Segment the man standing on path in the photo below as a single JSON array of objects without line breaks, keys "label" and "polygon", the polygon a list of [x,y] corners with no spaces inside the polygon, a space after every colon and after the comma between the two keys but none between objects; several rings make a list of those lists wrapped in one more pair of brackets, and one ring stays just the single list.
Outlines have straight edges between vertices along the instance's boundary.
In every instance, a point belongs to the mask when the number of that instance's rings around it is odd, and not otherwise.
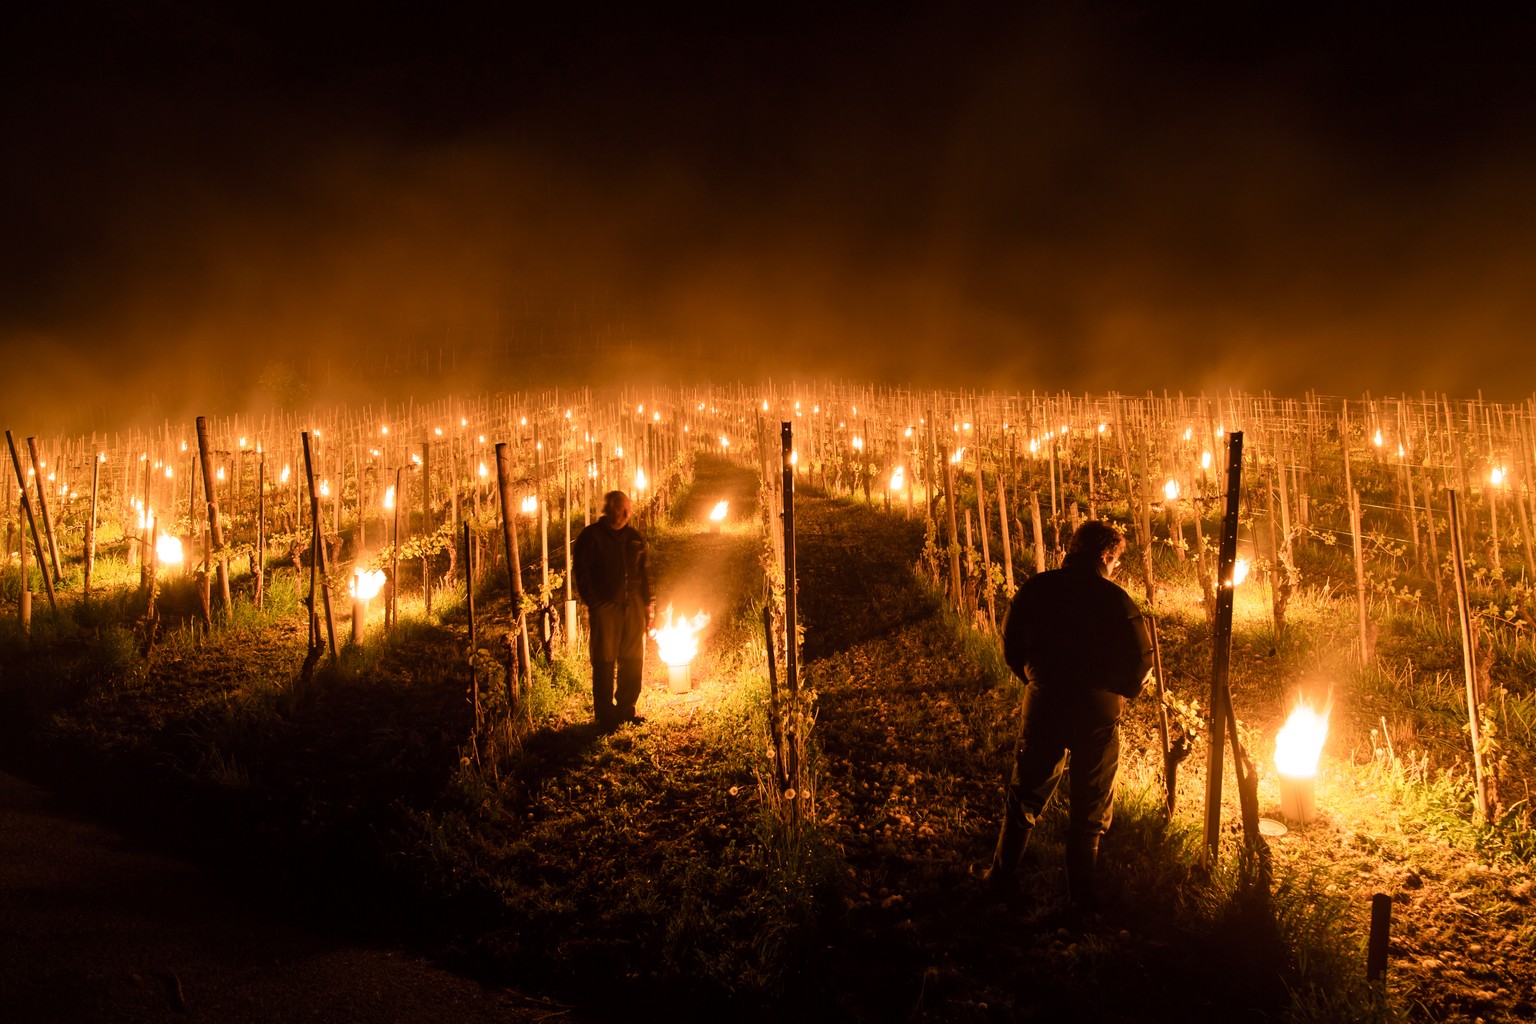
[{"label": "man standing on path", "polygon": [[1033,576],[1015,594],[1004,625],[1004,656],[1012,671],[1026,682],[1020,735],[1006,795],[1003,825],[986,879],[999,886],[1012,884],[1035,822],[1056,789],[1070,754],[1069,825],[1066,846],[1068,889],[1073,906],[1088,910],[1094,903],[1093,878],[1100,838],[1111,822],[1119,750],[1118,723],[1125,699],[1138,697],[1153,666],[1150,636],[1139,610],[1124,590],[1110,579],[1126,546],[1119,528],[1100,520],[1089,520],[1075,531],[1062,567]]},{"label": "man standing on path", "polygon": [[630,525],[631,501],[624,492],[615,490],[605,494],[602,518],[583,529],[575,543],[573,553],[574,578],[581,600],[588,606],[594,717],[599,728],[610,732],[624,722],[639,723],[644,719],[635,713],[641,689],[645,634],[654,620],[654,603],[648,571],[646,540]]}]

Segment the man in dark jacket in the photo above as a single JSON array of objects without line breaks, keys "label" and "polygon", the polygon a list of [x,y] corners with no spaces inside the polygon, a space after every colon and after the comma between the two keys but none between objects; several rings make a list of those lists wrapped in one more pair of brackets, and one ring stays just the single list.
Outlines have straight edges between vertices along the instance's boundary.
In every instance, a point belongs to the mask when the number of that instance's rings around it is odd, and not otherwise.
[{"label": "man in dark jacket", "polygon": [[1004,625],[1004,655],[1009,666],[1025,683],[1021,731],[1006,795],[1004,819],[987,879],[998,884],[1012,883],[1036,820],[1057,787],[1070,753],[1069,822],[1066,849],[1069,894],[1074,905],[1086,908],[1093,904],[1093,878],[1100,838],[1111,822],[1119,749],[1118,724],[1124,701],[1139,695],[1152,667],[1150,635],[1138,608],[1122,588],[1110,580],[1126,545],[1122,533],[1110,523],[1091,519],[1074,532],[1063,567],[1033,576],[1015,594]]},{"label": "man in dark jacket", "polygon": [[594,716],[599,728],[609,732],[625,722],[638,723],[644,719],[636,714],[636,704],[641,692],[645,635],[654,618],[654,604],[648,570],[646,541],[630,523],[631,501],[623,491],[611,491],[605,495],[602,518],[579,533],[573,549],[574,578],[581,600],[588,606]]}]

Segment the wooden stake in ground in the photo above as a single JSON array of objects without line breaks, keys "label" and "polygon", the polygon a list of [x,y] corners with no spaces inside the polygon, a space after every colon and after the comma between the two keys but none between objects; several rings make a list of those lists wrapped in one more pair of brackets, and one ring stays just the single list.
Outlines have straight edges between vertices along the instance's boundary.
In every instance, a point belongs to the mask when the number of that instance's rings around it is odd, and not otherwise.
[{"label": "wooden stake in ground", "polygon": [[96,533],[98,517],[100,468],[103,457],[97,456],[92,459],[91,505],[84,543],[83,592],[89,596],[94,569],[96,548]]},{"label": "wooden stake in ground", "polygon": [[[1228,682],[1230,665],[1234,587],[1232,583],[1236,557],[1241,488],[1243,433],[1233,431],[1229,436],[1229,454],[1226,475],[1227,495],[1218,555],[1217,611],[1213,627],[1213,661],[1212,665],[1210,746],[1207,773],[1206,810],[1202,867],[1209,871],[1219,851],[1222,782],[1225,733],[1233,719]],[[1251,789],[1244,775],[1243,758],[1235,758],[1245,831],[1252,819],[1252,833],[1248,837],[1250,843],[1257,842],[1257,818],[1256,793],[1252,793],[1253,806],[1251,816],[1249,806]]]},{"label": "wooden stake in ground", "polygon": [[23,536],[19,545],[19,581],[18,604],[19,625],[23,635],[30,636],[31,616],[31,594],[26,540]]},{"label": "wooden stake in ground", "polygon": [[1367,980],[1371,982],[1381,981],[1385,975],[1388,959],[1392,899],[1389,894],[1377,893],[1372,896],[1371,917],[1367,956]]},{"label": "wooden stake in ground", "polygon": [[1373,643],[1368,608],[1361,533],[1361,510],[1358,492],[1350,488],[1349,503],[1353,554],[1357,589],[1357,599],[1360,664],[1368,667],[1373,661]]},{"label": "wooden stake in ground", "polygon": [[775,653],[775,641],[772,622],[773,616],[773,602],[765,602],[763,610],[769,688],[770,734],[774,752],[777,784],[781,793],[789,785],[787,777]]},{"label": "wooden stake in ground", "polygon": [[1006,503],[1004,474],[1000,470],[997,480],[997,490],[1005,579],[1006,596],[1011,600],[1016,590],[1012,559],[1012,549],[1009,524],[1009,517]]},{"label": "wooden stake in ground", "polygon": [[[305,465],[305,473],[309,488],[311,520],[314,544],[314,572],[318,573],[325,614],[328,651],[333,660],[337,658],[336,631],[326,551],[320,519],[320,501],[313,470],[310,435],[309,431],[303,431],[301,435]],[[209,508],[210,517],[216,516],[216,509],[210,499]],[[200,445],[203,431],[201,416],[199,422]],[[221,564],[221,577],[224,577],[224,570]]]},{"label": "wooden stake in ground", "polygon": [[[258,452],[257,494],[256,539],[252,559],[252,570],[254,578],[254,602],[257,609],[262,609],[264,605],[265,545],[265,469],[264,452]],[[363,517],[360,512],[359,522]]]},{"label": "wooden stake in ground", "polygon": [[[1270,481],[1266,481],[1265,490],[1267,512],[1270,528],[1269,532],[1270,578],[1275,647],[1279,647],[1284,637],[1286,610],[1290,594],[1290,581],[1289,566],[1282,561],[1283,551],[1279,542],[1275,512],[1275,491]],[[1283,480],[1283,469],[1278,477]]]},{"label": "wooden stake in ground", "polygon": [[1482,735],[1477,687],[1470,606],[1467,593],[1464,550],[1459,507],[1456,489],[1448,489],[1449,525],[1455,586],[1457,598],[1463,651],[1463,664],[1470,735],[1475,773],[1475,799],[1479,820],[1487,822],[1492,812],[1487,797],[1487,781],[1483,758]]},{"label": "wooden stake in ground", "polygon": [[[473,574],[466,569],[465,575],[466,587],[466,605],[468,628],[471,674],[471,698],[473,718],[472,748],[478,761],[478,741],[481,730],[481,711],[478,681],[478,673],[475,667],[475,657],[478,651],[478,645]],[[462,532],[465,566],[469,566],[471,545],[471,526],[467,521],[462,524]]]},{"label": "wooden stake in ground", "polygon": [[946,489],[945,500],[948,524],[948,547],[950,570],[950,594],[953,607],[957,613],[963,613],[964,598],[962,574],[959,558],[959,545],[957,505],[957,491],[952,453],[945,461],[945,483]]},{"label": "wooden stake in ground", "polygon": [[42,471],[35,436],[30,436],[26,439],[37,490],[38,510],[42,521],[50,558],[48,563],[39,562],[39,567],[46,574],[51,565],[54,583],[62,583],[62,575],[47,497],[45,483],[46,479]]},{"label": "wooden stake in ground", "polygon": [[1031,510],[1036,574],[1045,572],[1047,568],[1040,500],[1038,491],[1031,491]]},{"label": "wooden stake in ground", "polygon": [[1165,812],[1170,820],[1174,814],[1177,788],[1177,770],[1180,757],[1175,755],[1170,742],[1164,680],[1156,618],[1149,608],[1146,618],[1152,642],[1153,652],[1155,689],[1159,719],[1159,733],[1165,773]]},{"label": "wooden stake in ground", "polygon": [[[22,470],[18,454],[11,431],[7,429],[6,437],[20,493],[20,506],[24,514],[32,536],[38,563],[41,569],[52,612],[57,612],[57,603],[53,580],[47,570],[40,535],[27,491],[25,476]],[[23,573],[22,591],[27,591],[26,577]],[[25,546],[25,536],[20,543]]]},{"label": "wooden stake in ground", "polygon": [[[517,510],[513,491],[510,450],[506,441],[495,444],[495,455],[504,545],[508,560],[512,626],[516,639],[517,663],[509,677],[509,689],[514,676],[519,683],[526,679],[531,680],[531,653],[524,610],[521,574],[521,560],[515,524]],[[509,693],[509,702],[515,707],[514,695]]]},{"label": "wooden stake in ground", "polygon": [[[228,557],[224,547],[224,536],[219,517],[209,445],[207,420],[206,416],[197,416],[196,421],[196,431],[209,530],[213,547],[219,557],[218,568],[222,611],[227,615],[231,607],[228,567]],[[309,450],[308,433],[304,432],[306,469],[308,469]],[[313,504],[317,533],[319,532],[318,515],[318,497]],[[326,595],[326,604],[328,616],[330,611],[329,592],[327,588]],[[335,656],[334,639],[330,653]],[[313,490],[313,480],[311,475],[311,486]]]},{"label": "wooden stake in ground", "polygon": [[[792,457],[793,449],[793,423],[784,420],[781,424],[781,463],[783,478],[783,529],[786,657],[785,662],[785,680],[790,699],[791,720],[787,740],[787,773],[788,789],[798,800],[800,784],[800,753],[798,655],[797,647],[798,629],[796,551],[794,527],[794,485]],[[798,821],[798,802],[791,800],[788,824],[794,830]]]}]

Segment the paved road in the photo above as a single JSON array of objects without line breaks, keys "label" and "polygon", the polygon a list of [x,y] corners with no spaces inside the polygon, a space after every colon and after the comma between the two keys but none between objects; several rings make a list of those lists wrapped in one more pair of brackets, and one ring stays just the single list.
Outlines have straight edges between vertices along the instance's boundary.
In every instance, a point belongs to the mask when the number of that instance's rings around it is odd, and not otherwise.
[{"label": "paved road", "polygon": [[221,888],[204,869],[146,850],[121,835],[69,815],[46,791],[0,772],[0,1016],[7,1024],[175,1021],[198,1022],[520,1022],[546,1019],[563,1008],[485,987],[405,953],[356,947],[311,930],[275,920]]}]

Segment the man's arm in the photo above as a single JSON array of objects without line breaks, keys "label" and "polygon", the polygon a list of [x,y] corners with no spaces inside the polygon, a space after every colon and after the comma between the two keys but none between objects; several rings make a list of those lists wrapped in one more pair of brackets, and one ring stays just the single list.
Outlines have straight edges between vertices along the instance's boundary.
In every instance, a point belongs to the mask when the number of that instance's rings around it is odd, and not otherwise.
[{"label": "man's arm", "polygon": [[1127,594],[1124,599],[1127,610],[1126,633],[1123,639],[1126,671],[1122,678],[1125,682],[1115,691],[1129,699],[1134,699],[1140,695],[1149,679],[1154,665],[1153,648],[1150,630],[1144,616],[1131,598]]},{"label": "man's arm", "polygon": [[572,550],[572,574],[578,594],[584,604],[592,606],[594,594],[590,577],[592,557],[591,545],[592,540],[585,529],[577,537]]},{"label": "man's arm", "polygon": [[1003,630],[1003,651],[1006,663],[1016,676],[1022,680],[1026,680],[1027,644],[1029,627],[1026,595],[1029,585],[1028,580],[1014,595],[1006,615]]},{"label": "man's arm", "polygon": [[646,608],[646,624],[648,629],[654,626],[655,616],[655,600],[651,584],[648,565],[648,545],[643,536],[636,531],[639,542],[638,560],[637,569],[641,595]]}]

